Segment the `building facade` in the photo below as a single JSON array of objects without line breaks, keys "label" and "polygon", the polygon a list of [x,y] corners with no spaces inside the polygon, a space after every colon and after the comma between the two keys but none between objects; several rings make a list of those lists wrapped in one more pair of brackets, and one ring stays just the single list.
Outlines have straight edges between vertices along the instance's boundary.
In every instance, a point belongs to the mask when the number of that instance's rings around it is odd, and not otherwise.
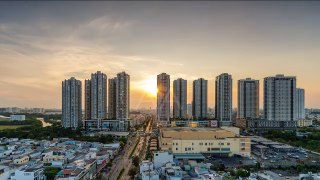
[{"label": "building facade", "polygon": [[119,120],[125,120],[129,119],[130,103],[130,76],[124,72],[122,72],[117,74],[116,83],[116,119]]},{"label": "building facade", "polygon": [[187,119],[187,80],[185,80],[181,78],[178,79],[173,81],[173,117],[177,119]]},{"label": "building facade", "polygon": [[313,121],[315,120],[311,119],[298,119],[297,122],[297,126],[300,127],[306,127],[313,126]]},{"label": "building facade", "polygon": [[305,119],[305,90],[300,88],[297,88],[297,118],[300,119]]},{"label": "building facade", "polygon": [[174,155],[184,154],[187,155],[206,154],[224,156],[231,156],[235,154],[246,156],[250,156],[251,152],[251,142],[249,137],[242,137],[233,131],[219,128],[164,128],[166,129],[161,129],[160,133],[161,133],[159,141],[161,151],[162,150],[167,150],[172,151]]},{"label": "building facade", "polygon": [[230,126],[232,123],[232,76],[226,73],[224,73],[216,77],[215,92],[215,116],[218,121],[220,127],[221,126]]},{"label": "building facade", "polygon": [[264,119],[272,121],[293,121],[297,120],[296,105],[296,77],[280,75],[276,75],[275,77],[268,77],[264,78]]},{"label": "building facade", "polygon": [[239,80],[238,83],[238,111],[237,118],[258,118],[259,116],[259,80],[255,80],[248,78],[247,79]]},{"label": "building facade", "polygon": [[99,71],[96,72],[98,73],[91,74],[91,78],[90,80],[86,80],[85,90],[86,90],[85,94],[87,95],[85,102],[86,116],[85,114],[86,119],[103,119],[107,118],[107,76],[103,73]]},{"label": "building facade", "polygon": [[198,119],[205,119],[207,118],[208,100],[208,81],[202,78],[200,78],[198,79],[193,81],[193,97],[192,106],[193,112],[192,110],[193,116],[193,118]]},{"label": "building facade", "polygon": [[22,121],[26,120],[26,116],[24,115],[10,115],[10,120],[13,121]]},{"label": "building facade", "polygon": [[85,119],[91,119],[91,81],[89,80],[85,80]]},{"label": "building facade", "polygon": [[71,77],[71,78],[62,82],[62,126],[66,128],[74,128],[74,129],[78,128],[82,126],[82,101],[81,97],[82,95],[81,80],[77,80],[73,77]]},{"label": "building facade", "polygon": [[170,75],[166,74],[167,73],[162,73],[157,76],[157,90],[158,88],[157,97],[157,120],[164,123],[168,123],[169,122],[170,114]]},{"label": "building facade", "polygon": [[108,80],[108,119],[116,119],[116,86],[117,78],[115,77]]}]

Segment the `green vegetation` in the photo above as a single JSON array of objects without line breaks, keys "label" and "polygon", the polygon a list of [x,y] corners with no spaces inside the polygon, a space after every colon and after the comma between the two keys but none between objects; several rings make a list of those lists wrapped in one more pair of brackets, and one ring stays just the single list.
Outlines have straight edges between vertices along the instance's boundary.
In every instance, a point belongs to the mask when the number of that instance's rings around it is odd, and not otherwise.
[{"label": "green vegetation", "polygon": [[140,158],[138,156],[134,156],[133,159],[132,164],[137,167],[138,167],[140,162]]},{"label": "green vegetation", "polygon": [[35,119],[27,119],[29,120],[21,121],[0,121],[0,126],[5,125],[30,125],[35,126],[40,125],[41,127],[42,123],[41,122]]},{"label": "green vegetation", "polygon": [[128,140],[124,137],[122,137],[119,139],[120,147],[123,148],[124,147],[127,141]]},{"label": "green vegetation", "polygon": [[122,175],[123,174],[125,169],[123,168],[122,168],[117,178],[117,180],[120,180]]},{"label": "green vegetation", "polygon": [[132,166],[128,172],[128,175],[133,179],[135,178],[133,177],[137,174],[137,170],[138,170],[136,166]]},{"label": "green vegetation", "polygon": [[313,151],[320,152],[320,140],[319,142],[320,136],[320,130],[308,128],[304,128],[299,130],[301,132],[310,132],[311,134],[306,137],[307,136],[302,137],[298,137],[296,136],[296,132],[292,131],[278,131],[276,130],[267,132],[264,136],[269,139],[280,142],[289,144],[293,146],[306,148],[307,149]]},{"label": "green vegetation", "polygon": [[44,175],[46,176],[47,180],[54,180],[56,174],[61,170],[60,168],[52,167],[48,167],[44,169]]},{"label": "green vegetation", "polygon": [[244,169],[238,169],[236,172],[236,176],[239,177],[249,177],[250,176],[250,172],[248,170]]},{"label": "green vegetation", "polygon": [[[112,143],[114,142],[114,138],[110,135],[90,136],[86,136],[82,135],[81,130],[82,129],[74,130],[70,129],[72,128],[63,128],[59,123],[55,122],[50,126],[46,127],[42,127],[42,123],[40,121],[36,120],[25,120],[27,121],[19,122],[17,121],[15,125],[10,125],[13,126],[24,125],[21,127],[19,127],[15,129],[1,129],[0,132],[0,137],[15,138],[27,138],[40,140],[44,139],[51,140],[54,138],[70,138],[81,141],[98,142],[106,144],[107,143]],[[122,140],[122,142],[126,143],[126,140]],[[25,123],[27,124],[23,124],[23,122]]]},{"label": "green vegetation", "polygon": [[15,129],[20,128],[28,125],[0,125],[0,132],[1,130],[10,129]]}]

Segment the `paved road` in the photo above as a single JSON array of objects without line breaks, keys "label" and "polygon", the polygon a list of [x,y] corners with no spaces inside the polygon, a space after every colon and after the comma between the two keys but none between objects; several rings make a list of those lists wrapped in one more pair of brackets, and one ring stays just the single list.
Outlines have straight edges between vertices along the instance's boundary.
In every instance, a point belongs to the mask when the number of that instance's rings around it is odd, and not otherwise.
[{"label": "paved road", "polygon": [[129,159],[129,156],[134,147],[134,146],[138,139],[137,137],[132,137],[134,138],[129,138],[127,143],[122,152],[123,153],[116,157],[112,163],[113,165],[110,171],[109,171],[110,173],[104,176],[104,179],[108,179],[113,180],[117,178],[122,168],[126,168],[128,164],[131,164],[131,159]]},{"label": "paved road", "polygon": [[[145,158],[146,152],[146,148],[143,149],[143,144],[148,142],[149,138],[149,135],[148,135],[144,137],[139,138],[141,139],[140,140],[139,144],[136,149],[134,153],[136,155],[140,157],[140,160],[143,160]],[[133,165],[132,166],[132,162],[126,165],[128,166],[126,167],[122,178],[120,179],[123,179],[128,180],[132,178],[128,175],[128,173],[129,171]],[[149,134],[151,131],[152,127],[152,123],[151,122],[153,121],[149,121],[149,123],[147,127],[145,132]]]},{"label": "paved road", "polygon": [[[128,139],[128,141],[121,154],[114,159],[112,169],[111,167],[110,173],[106,175],[104,173],[104,179],[113,180],[115,180],[118,176],[122,168],[126,169],[125,170],[122,175],[121,179],[126,180],[132,179],[128,175],[128,171],[129,171],[132,165],[132,161],[130,157],[129,157],[135,145],[139,139],[138,137],[132,137]],[[149,134],[148,137],[140,137],[140,140],[138,145],[133,154],[144,158],[145,156],[146,150],[142,151],[143,145],[145,141],[149,139]],[[151,132],[151,125],[152,127],[151,120],[146,128],[146,132],[149,133]]]}]

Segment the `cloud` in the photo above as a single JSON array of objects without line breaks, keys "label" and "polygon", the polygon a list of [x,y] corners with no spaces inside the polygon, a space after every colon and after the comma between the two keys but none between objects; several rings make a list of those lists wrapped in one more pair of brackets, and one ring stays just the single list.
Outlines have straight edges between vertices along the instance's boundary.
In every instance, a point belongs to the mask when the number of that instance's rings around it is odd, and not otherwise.
[{"label": "cloud", "polygon": [[[136,55],[131,55],[119,54],[113,51],[114,47],[106,40],[109,35],[118,35],[124,32],[134,24],[130,22],[118,21],[107,16],[102,16],[80,24],[69,27],[64,24],[57,22],[37,22],[28,24],[0,23],[0,74],[1,78],[0,85],[3,87],[0,95],[3,103],[2,106],[7,105],[37,106],[52,107],[60,107],[61,95],[61,81],[73,76],[80,80],[89,79],[91,74],[99,70],[107,74],[109,78],[116,75],[119,71],[130,71],[129,74],[133,73],[131,80],[133,86],[138,83],[149,77],[149,70],[145,69],[143,75],[135,71],[141,64],[168,65],[168,63],[154,57],[148,57]],[[137,107],[146,102],[150,105],[150,101],[141,90],[133,90],[132,98],[139,100]],[[53,26],[57,26],[62,29],[56,31]]]}]

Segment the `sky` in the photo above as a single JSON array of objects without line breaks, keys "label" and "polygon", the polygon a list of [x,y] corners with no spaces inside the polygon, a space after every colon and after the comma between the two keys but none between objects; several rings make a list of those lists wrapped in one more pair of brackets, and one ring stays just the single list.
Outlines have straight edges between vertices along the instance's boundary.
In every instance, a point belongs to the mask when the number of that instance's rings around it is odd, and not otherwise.
[{"label": "sky", "polygon": [[28,107],[61,108],[61,81],[73,76],[80,80],[88,79],[93,72],[102,71],[110,78],[114,77],[118,72],[125,71],[131,76],[131,109],[156,107],[156,97],[149,92],[156,87],[156,75],[165,72],[171,75],[171,81],[180,77],[188,80],[188,103],[192,102],[192,81],[199,78],[204,78],[208,80],[208,103],[210,107],[214,107],[214,83],[215,77],[222,73],[228,73],[232,75],[233,81],[233,106],[237,107],[237,80],[249,77],[260,80],[260,103],[262,109],[263,81],[264,77],[283,74],[297,77],[297,86],[306,89],[306,107],[320,108],[319,72],[320,62],[320,2],[310,1],[269,1],[243,1],[239,2],[205,1],[180,1],[172,2],[166,1],[142,2],[122,1],[118,2],[106,1],[83,1],[75,2],[51,1],[8,2],[0,2],[0,107],[7,107],[11,106]]}]

